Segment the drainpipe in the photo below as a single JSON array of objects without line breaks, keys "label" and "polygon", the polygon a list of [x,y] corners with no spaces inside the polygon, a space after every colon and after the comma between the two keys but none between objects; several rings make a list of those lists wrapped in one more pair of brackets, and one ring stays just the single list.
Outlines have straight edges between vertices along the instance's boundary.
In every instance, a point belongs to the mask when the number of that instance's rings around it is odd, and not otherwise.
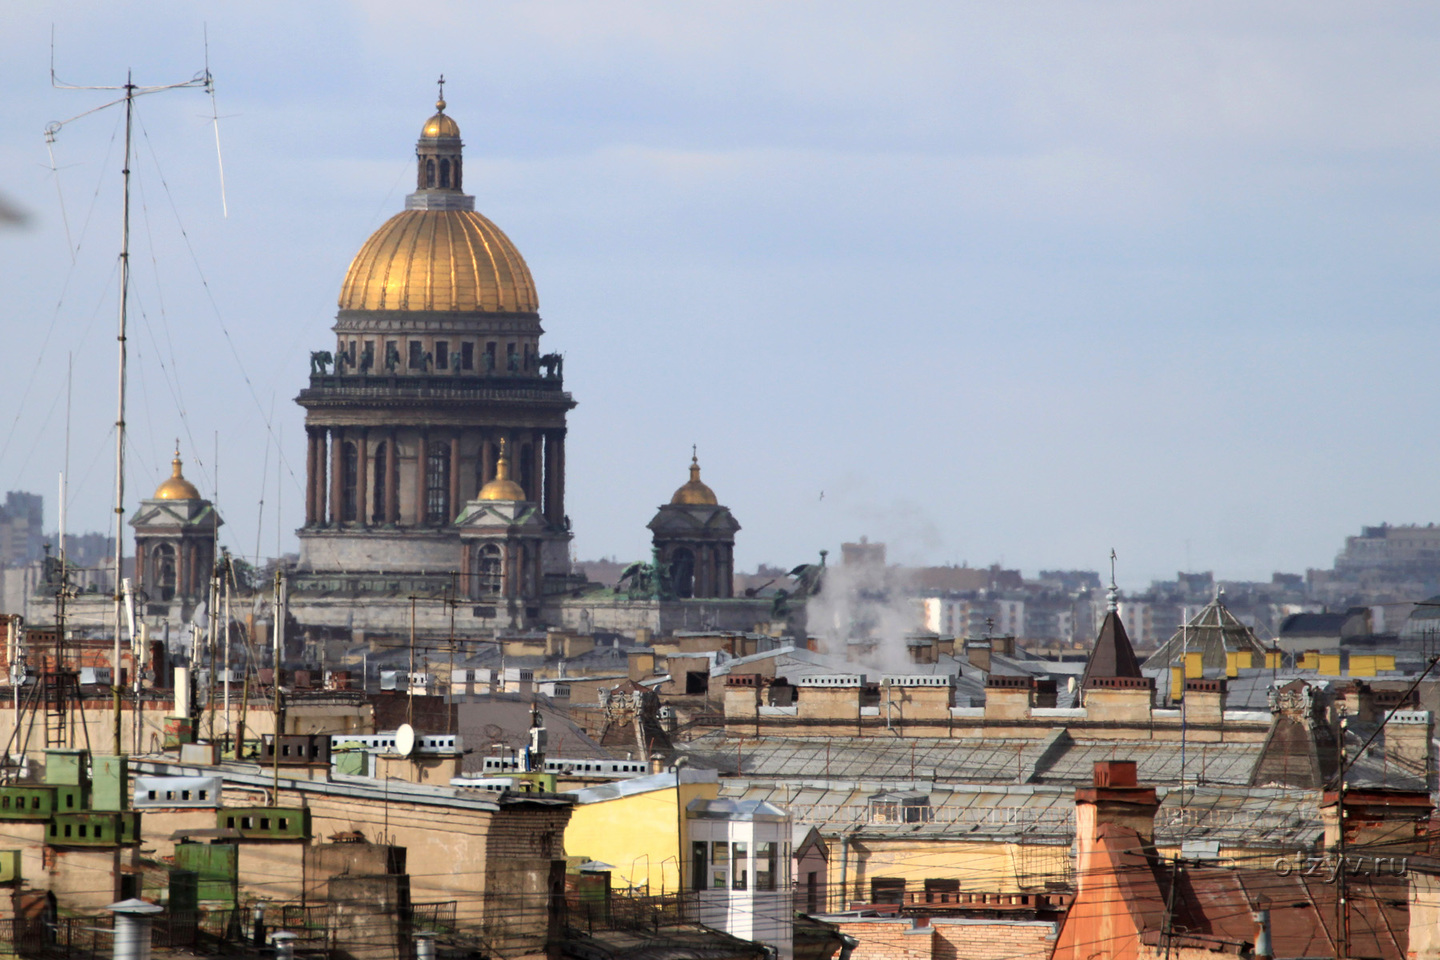
[{"label": "drainpipe", "polygon": [[848,864],[849,834],[842,834],[842,854],[840,891],[841,899],[838,911],[842,912],[847,909],[848,893]]},{"label": "drainpipe", "polygon": [[841,934],[842,944],[842,948],[837,960],[850,960],[853,951],[860,945],[860,941],[853,937],[847,935]]}]

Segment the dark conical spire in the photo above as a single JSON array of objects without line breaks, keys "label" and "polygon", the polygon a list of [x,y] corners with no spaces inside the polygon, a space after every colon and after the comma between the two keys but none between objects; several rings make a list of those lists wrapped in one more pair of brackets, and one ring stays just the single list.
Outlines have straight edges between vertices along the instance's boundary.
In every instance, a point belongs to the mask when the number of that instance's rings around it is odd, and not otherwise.
[{"label": "dark conical spire", "polygon": [[1082,679],[1081,689],[1088,687],[1092,679],[1126,678],[1141,678],[1143,674],[1118,610],[1112,608],[1105,617]]}]

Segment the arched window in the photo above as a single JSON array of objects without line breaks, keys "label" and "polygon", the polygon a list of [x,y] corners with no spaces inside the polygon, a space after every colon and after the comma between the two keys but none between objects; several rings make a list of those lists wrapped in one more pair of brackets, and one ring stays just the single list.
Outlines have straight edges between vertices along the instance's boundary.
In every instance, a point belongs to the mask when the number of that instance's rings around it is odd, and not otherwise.
[{"label": "arched window", "polygon": [[450,188],[450,161],[447,159],[441,159],[439,167],[440,175],[439,187],[443,188]]},{"label": "arched window", "polygon": [[500,547],[494,544],[486,544],[479,552],[477,560],[476,579],[476,590],[480,596],[496,596],[500,594],[503,582],[503,561]]},{"label": "arched window", "polygon": [[353,522],[359,519],[360,506],[357,501],[358,477],[359,471],[358,450],[353,442],[345,442],[342,447],[341,464],[342,497],[341,502],[341,521],[346,522]]},{"label": "arched window", "polygon": [[386,443],[382,442],[377,445],[374,456],[372,512],[372,523],[381,523],[385,521],[386,479]]},{"label": "arched window", "polygon": [[433,158],[425,160],[425,186],[432,189],[435,185],[435,166]]},{"label": "arched window", "polygon": [[694,594],[694,581],[695,559],[693,552],[687,548],[678,548],[671,554],[671,575],[673,591],[677,598],[691,598]]},{"label": "arched window", "polygon": [[453,162],[453,187],[458,190],[462,188],[461,163],[461,158],[457,157]]},{"label": "arched window", "polygon": [[157,597],[163,602],[167,602],[175,598],[177,582],[176,552],[171,544],[160,544],[153,550],[151,563],[152,579]]},{"label": "arched window", "polygon": [[426,522],[432,524],[445,524],[451,521],[449,500],[450,458],[449,443],[431,443],[428,451],[425,476],[426,504]]}]

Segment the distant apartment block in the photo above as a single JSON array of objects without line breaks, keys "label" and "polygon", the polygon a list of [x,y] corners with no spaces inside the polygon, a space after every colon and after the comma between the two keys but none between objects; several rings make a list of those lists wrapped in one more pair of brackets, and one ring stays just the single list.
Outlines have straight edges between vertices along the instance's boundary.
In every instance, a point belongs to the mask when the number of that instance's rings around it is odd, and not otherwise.
[{"label": "distant apartment block", "polygon": [[0,564],[7,566],[19,566],[41,557],[43,538],[43,497],[31,493],[12,491],[6,494],[5,503],[0,509]]}]

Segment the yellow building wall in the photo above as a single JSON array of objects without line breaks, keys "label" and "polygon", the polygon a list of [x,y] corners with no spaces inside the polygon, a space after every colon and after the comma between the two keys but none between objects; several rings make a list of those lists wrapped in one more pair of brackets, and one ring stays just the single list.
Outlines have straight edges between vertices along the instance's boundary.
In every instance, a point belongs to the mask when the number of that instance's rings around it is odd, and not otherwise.
[{"label": "yellow building wall", "polygon": [[615,888],[648,888],[648,894],[672,893],[682,888],[684,868],[688,863],[688,828],[684,816],[684,808],[695,799],[717,799],[719,794],[719,783],[684,783],[677,788],[672,787],[626,797],[575,806],[563,838],[567,857],[579,857],[613,865],[612,884]]},{"label": "yellow building wall", "polygon": [[[907,894],[924,892],[926,879],[956,880],[961,892],[988,892],[1013,893],[1046,889],[1048,884],[1062,884],[1073,880],[1069,846],[959,841],[951,839],[886,839],[865,838],[850,841],[846,869],[846,903],[870,901],[871,881],[876,878],[904,879]],[[833,890],[840,890],[842,846],[838,839],[827,837],[830,848],[829,879]],[[846,909],[838,900],[831,904],[831,909]]]}]

